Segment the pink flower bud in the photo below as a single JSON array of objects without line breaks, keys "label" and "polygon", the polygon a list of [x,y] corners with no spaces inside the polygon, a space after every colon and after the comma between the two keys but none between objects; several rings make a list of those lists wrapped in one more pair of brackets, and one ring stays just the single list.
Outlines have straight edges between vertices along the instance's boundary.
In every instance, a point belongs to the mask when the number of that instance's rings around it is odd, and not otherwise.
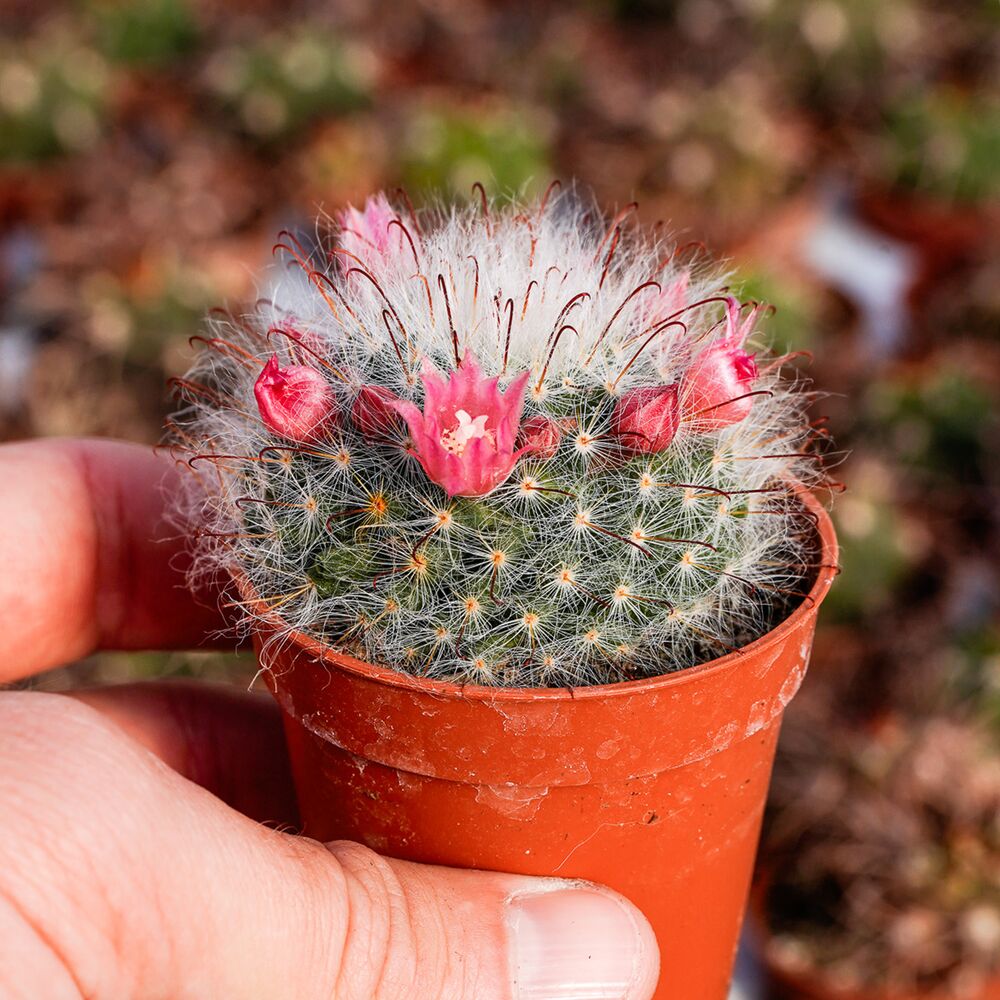
[{"label": "pink flower bud", "polygon": [[709,347],[696,357],[683,376],[681,384],[683,418],[695,432],[705,433],[720,429],[743,420],[751,411],[754,399],[750,394],[758,374],[758,369],[753,356],[745,351],[741,345],[751,331],[759,309],[754,309],[741,323],[739,302],[732,298],[727,301],[727,325],[725,338]]},{"label": "pink flower bud", "polygon": [[558,422],[542,416],[533,416],[523,423],[516,442],[526,453],[531,453],[539,459],[548,460],[555,456],[564,431]]},{"label": "pink flower bud", "polygon": [[612,415],[612,431],[619,438],[623,450],[633,453],[657,453],[667,449],[675,437],[679,424],[678,388],[676,384],[656,387],[638,388],[623,394]]},{"label": "pink flower bud", "polygon": [[425,390],[424,410],[405,400],[390,404],[406,421],[413,441],[412,452],[430,479],[442,487],[449,496],[485,496],[508,479],[524,449],[514,450],[529,372],[520,374],[503,393],[498,389],[498,377],[487,378],[482,375],[476,357],[469,350],[460,365],[445,382],[438,371],[425,359],[421,376]]},{"label": "pink flower bud", "polygon": [[284,368],[279,366],[277,356],[273,355],[265,365],[254,386],[254,393],[262,420],[270,431],[287,439],[299,442],[314,442],[320,440],[331,426],[336,425],[337,413],[332,388],[321,374],[312,368],[295,364]]},{"label": "pink flower bud", "polygon": [[398,401],[398,396],[381,386],[367,385],[361,388],[351,409],[351,419],[367,441],[391,439],[400,428],[402,423],[398,414],[392,404]]},{"label": "pink flower bud", "polygon": [[[339,239],[340,246],[362,262],[368,268],[377,270],[381,264],[396,257],[404,248],[404,236],[399,226],[391,224],[398,216],[382,192],[368,198],[362,211],[350,206],[338,213],[337,220],[341,228]],[[357,261],[345,255],[337,255],[341,266],[345,271],[357,265]]]}]

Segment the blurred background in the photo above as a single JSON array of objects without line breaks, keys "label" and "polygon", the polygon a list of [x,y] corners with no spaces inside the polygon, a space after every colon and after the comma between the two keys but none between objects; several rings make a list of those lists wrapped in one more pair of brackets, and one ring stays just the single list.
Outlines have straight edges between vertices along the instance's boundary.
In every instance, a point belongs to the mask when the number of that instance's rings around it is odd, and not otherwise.
[{"label": "blurred background", "polygon": [[[299,0],[3,0],[0,45],[0,439],[83,432],[155,443],[170,405],[164,382],[186,368],[191,337],[208,307],[250,299],[277,232],[381,188],[466,195],[477,180],[493,193],[541,192],[552,178],[577,179],[611,209],[637,198],[642,222],[661,221],[731,262],[741,293],[776,305],[771,327],[778,347],[808,351],[807,373],[827,396],[818,407],[847,457],[837,474],[850,488],[835,504],[845,568],[824,610],[809,680],[788,713],[759,863],[744,975],[733,995],[805,997],[996,997],[1000,944],[1000,381],[1000,5],[994,0],[592,0],[584,3],[429,0],[306,2]],[[247,658],[199,655],[102,655],[33,681],[47,689],[151,675],[193,674],[247,684],[255,669]]]}]

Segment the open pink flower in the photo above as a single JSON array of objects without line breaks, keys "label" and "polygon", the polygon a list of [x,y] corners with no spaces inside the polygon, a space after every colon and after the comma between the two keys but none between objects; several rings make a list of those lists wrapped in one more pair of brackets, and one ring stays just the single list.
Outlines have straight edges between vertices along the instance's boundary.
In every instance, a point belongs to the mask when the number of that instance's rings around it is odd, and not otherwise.
[{"label": "open pink flower", "polygon": [[[363,209],[359,210],[350,205],[336,215],[341,228],[339,246],[359,258],[369,269],[377,269],[382,262],[395,258],[403,248],[404,235],[399,227],[390,225],[398,216],[383,193],[380,192],[367,198]],[[345,270],[357,265],[355,261],[344,255],[338,255],[341,267]]]},{"label": "open pink flower", "polygon": [[300,442],[314,442],[320,440],[328,429],[336,423],[337,412],[332,388],[319,372],[307,366],[293,365],[282,368],[274,354],[265,365],[254,386],[254,393],[262,420],[269,430],[289,440]]},{"label": "open pink flower", "polygon": [[734,298],[728,298],[727,303],[726,333],[724,338],[709,347],[695,358],[682,378],[682,417],[696,432],[705,433],[720,429],[743,420],[751,411],[754,399],[750,394],[758,374],[758,369],[753,356],[745,351],[742,345],[751,332],[761,307],[757,306],[742,320],[740,303]]},{"label": "open pink flower", "polygon": [[674,440],[679,424],[678,386],[674,385],[638,388],[625,393],[616,406],[611,419],[613,434],[619,438],[621,446],[626,452],[651,454],[666,450]]},{"label": "open pink flower", "polygon": [[425,391],[424,411],[408,401],[395,401],[391,405],[405,420],[413,440],[412,451],[431,480],[441,486],[449,496],[484,496],[507,480],[524,448],[515,450],[528,372],[518,375],[503,394],[498,387],[498,378],[484,378],[473,353],[468,350],[461,364],[450,375],[447,382],[426,358],[421,375]]}]

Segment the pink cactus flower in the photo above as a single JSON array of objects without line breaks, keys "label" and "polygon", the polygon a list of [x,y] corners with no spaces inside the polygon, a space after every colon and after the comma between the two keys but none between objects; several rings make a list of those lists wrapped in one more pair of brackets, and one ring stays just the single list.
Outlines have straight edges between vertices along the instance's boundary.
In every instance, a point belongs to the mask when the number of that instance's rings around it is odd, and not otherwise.
[{"label": "pink cactus flower", "polygon": [[618,403],[612,415],[612,430],[625,452],[650,454],[666,450],[674,440],[680,420],[677,384],[663,386],[638,388],[625,393]]},{"label": "pink cactus flower", "polygon": [[734,298],[728,298],[727,304],[726,334],[722,340],[713,344],[695,358],[682,378],[682,418],[696,432],[705,433],[721,429],[743,420],[751,411],[755,399],[750,394],[758,374],[758,369],[753,356],[743,349],[742,344],[750,334],[761,307],[757,306],[742,320],[740,303]]},{"label": "pink cactus flower", "polygon": [[[366,267],[377,270],[382,263],[398,256],[404,246],[404,235],[399,227],[390,225],[398,216],[383,192],[367,198],[363,209],[359,210],[350,205],[336,215],[341,229],[339,240],[340,247],[361,260]],[[345,271],[357,265],[356,261],[345,255],[337,255],[341,266]]]},{"label": "pink cactus flower", "polygon": [[389,390],[375,385],[366,385],[361,388],[351,409],[351,419],[367,441],[391,439],[396,431],[401,427],[401,420],[393,405],[399,398]]},{"label": "pink cactus flower", "polygon": [[554,457],[565,429],[559,422],[542,416],[534,416],[524,422],[517,439],[517,444],[522,447],[524,451],[532,453],[536,458],[547,460]]},{"label": "pink cactus flower", "polygon": [[289,440],[306,443],[319,441],[337,421],[337,411],[333,391],[323,375],[314,369],[303,365],[293,365],[283,368],[279,366],[277,356],[273,355],[265,365],[255,383],[254,392],[260,414],[265,426],[274,433]]},{"label": "pink cactus flower", "polygon": [[528,373],[524,372],[514,379],[504,394],[498,389],[498,378],[484,378],[473,353],[468,350],[459,367],[452,372],[447,382],[426,358],[421,375],[425,390],[424,411],[408,401],[395,401],[391,405],[405,420],[413,440],[412,451],[430,479],[442,487],[449,496],[484,496],[502,484],[509,476],[525,448],[515,449]]}]

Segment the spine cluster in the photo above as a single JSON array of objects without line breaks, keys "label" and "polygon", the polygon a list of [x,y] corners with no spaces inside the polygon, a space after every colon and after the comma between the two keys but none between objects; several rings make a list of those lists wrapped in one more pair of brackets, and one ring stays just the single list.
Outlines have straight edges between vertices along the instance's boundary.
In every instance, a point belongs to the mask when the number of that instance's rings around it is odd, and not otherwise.
[{"label": "spine cluster", "polygon": [[173,422],[173,438],[197,476],[191,499],[199,523],[196,572],[238,572],[260,600],[246,603],[248,620],[261,613],[362,658],[418,674],[480,684],[539,686],[602,683],[673,671],[737,648],[768,630],[801,594],[812,556],[813,526],[794,491],[817,477],[819,431],[804,416],[808,399],[782,357],[769,357],[757,329],[761,309],[729,297],[716,271],[630,222],[629,209],[606,221],[570,196],[552,192],[538,203],[499,210],[486,205],[420,214],[395,208],[381,195],[345,213],[311,253],[286,234],[266,294],[248,314],[214,318],[191,373],[176,385],[185,402]]}]

